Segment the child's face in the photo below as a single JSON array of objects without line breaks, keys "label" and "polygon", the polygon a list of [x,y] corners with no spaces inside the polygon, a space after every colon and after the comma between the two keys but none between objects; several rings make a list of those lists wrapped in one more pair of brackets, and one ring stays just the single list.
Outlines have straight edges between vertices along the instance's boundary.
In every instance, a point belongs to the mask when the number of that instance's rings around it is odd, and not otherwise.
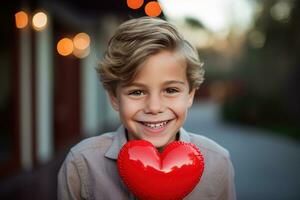
[{"label": "child's face", "polygon": [[184,123],[187,113],[188,108],[192,105],[195,92],[195,89],[189,91],[189,86],[186,74],[186,65],[184,60],[175,53],[167,51],[163,51],[148,58],[145,63],[141,68],[133,82],[129,85],[123,86],[118,86],[116,98],[110,94],[110,98],[113,108],[119,112],[120,118],[123,124],[128,130],[129,139],[141,139],[149,141],[157,148],[163,148],[169,143],[176,139],[176,134]]}]

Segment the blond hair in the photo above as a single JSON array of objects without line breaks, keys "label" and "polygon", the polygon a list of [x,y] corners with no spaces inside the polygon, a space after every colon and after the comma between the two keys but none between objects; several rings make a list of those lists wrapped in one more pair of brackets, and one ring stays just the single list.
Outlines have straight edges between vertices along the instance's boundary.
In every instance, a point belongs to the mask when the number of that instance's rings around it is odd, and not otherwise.
[{"label": "blond hair", "polygon": [[140,67],[147,58],[164,50],[179,52],[185,59],[187,66],[186,74],[189,84],[190,90],[193,88],[198,88],[204,80],[204,70],[198,56],[198,53],[190,43],[184,39],[174,26],[167,22],[159,18],[141,17],[142,18],[132,19],[127,21],[120,25],[113,36],[110,40],[106,52],[97,69],[101,81],[105,89],[115,95],[116,95],[116,88],[120,83],[125,85],[131,83],[137,74]]}]

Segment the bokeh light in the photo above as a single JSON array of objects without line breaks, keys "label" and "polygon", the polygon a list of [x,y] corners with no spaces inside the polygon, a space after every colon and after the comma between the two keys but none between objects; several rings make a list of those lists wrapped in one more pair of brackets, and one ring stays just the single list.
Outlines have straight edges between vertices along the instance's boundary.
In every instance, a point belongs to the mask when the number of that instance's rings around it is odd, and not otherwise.
[{"label": "bokeh light", "polygon": [[145,12],[148,16],[152,17],[156,17],[160,15],[161,13],[161,8],[158,2],[154,1],[150,1],[152,2],[148,2],[145,7]]},{"label": "bokeh light", "polygon": [[71,54],[72,53],[74,49],[73,42],[71,39],[67,38],[64,38],[60,40],[57,44],[57,50],[59,54],[63,56],[67,56]]},{"label": "bokeh light", "polygon": [[270,12],[271,16],[276,20],[281,21],[288,21],[288,19],[290,16],[291,10],[292,8],[290,2],[281,1],[279,2],[278,2],[271,7]]},{"label": "bokeh light", "polygon": [[90,38],[88,34],[81,32],[83,33],[79,33],[73,38],[74,48],[81,50],[87,49],[89,47],[90,43]]},{"label": "bokeh light", "polygon": [[47,24],[47,15],[43,12],[40,12],[36,13],[33,17],[32,21],[33,27],[34,29],[39,31],[45,29],[45,28]]},{"label": "bokeh light", "polygon": [[23,11],[20,11],[15,14],[15,19],[16,27],[20,29],[25,28],[28,24],[28,17],[27,13]]},{"label": "bokeh light", "polygon": [[143,5],[144,1],[145,0],[127,0],[127,6],[132,9],[137,9],[141,7]]}]

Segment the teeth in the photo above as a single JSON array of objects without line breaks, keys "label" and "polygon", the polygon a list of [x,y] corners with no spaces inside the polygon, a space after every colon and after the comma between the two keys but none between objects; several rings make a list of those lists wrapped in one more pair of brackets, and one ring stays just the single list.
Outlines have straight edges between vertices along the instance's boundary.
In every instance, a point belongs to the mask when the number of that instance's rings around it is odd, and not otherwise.
[{"label": "teeth", "polygon": [[159,123],[149,123],[143,122],[143,124],[151,128],[156,129],[160,128],[167,124],[167,121]]}]

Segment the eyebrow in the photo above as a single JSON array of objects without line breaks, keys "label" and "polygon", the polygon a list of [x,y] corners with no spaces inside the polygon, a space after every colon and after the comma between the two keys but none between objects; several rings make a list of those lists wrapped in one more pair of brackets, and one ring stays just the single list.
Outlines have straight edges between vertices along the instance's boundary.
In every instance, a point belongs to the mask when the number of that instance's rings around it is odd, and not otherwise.
[{"label": "eyebrow", "polygon": [[165,85],[174,84],[180,84],[185,85],[185,82],[183,81],[173,80],[169,80],[171,81],[167,81],[163,84]]},{"label": "eyebrow", "polygon": [[[176,80],[169,80],[171,81],[167,81],[163,83],[163,85],[178,84],[185,85],[185,82]],[[133,82],[123,87],[130,87],[134,86],[141,87],[146,87],[148,86],[144,84],[139,82]]]}]

